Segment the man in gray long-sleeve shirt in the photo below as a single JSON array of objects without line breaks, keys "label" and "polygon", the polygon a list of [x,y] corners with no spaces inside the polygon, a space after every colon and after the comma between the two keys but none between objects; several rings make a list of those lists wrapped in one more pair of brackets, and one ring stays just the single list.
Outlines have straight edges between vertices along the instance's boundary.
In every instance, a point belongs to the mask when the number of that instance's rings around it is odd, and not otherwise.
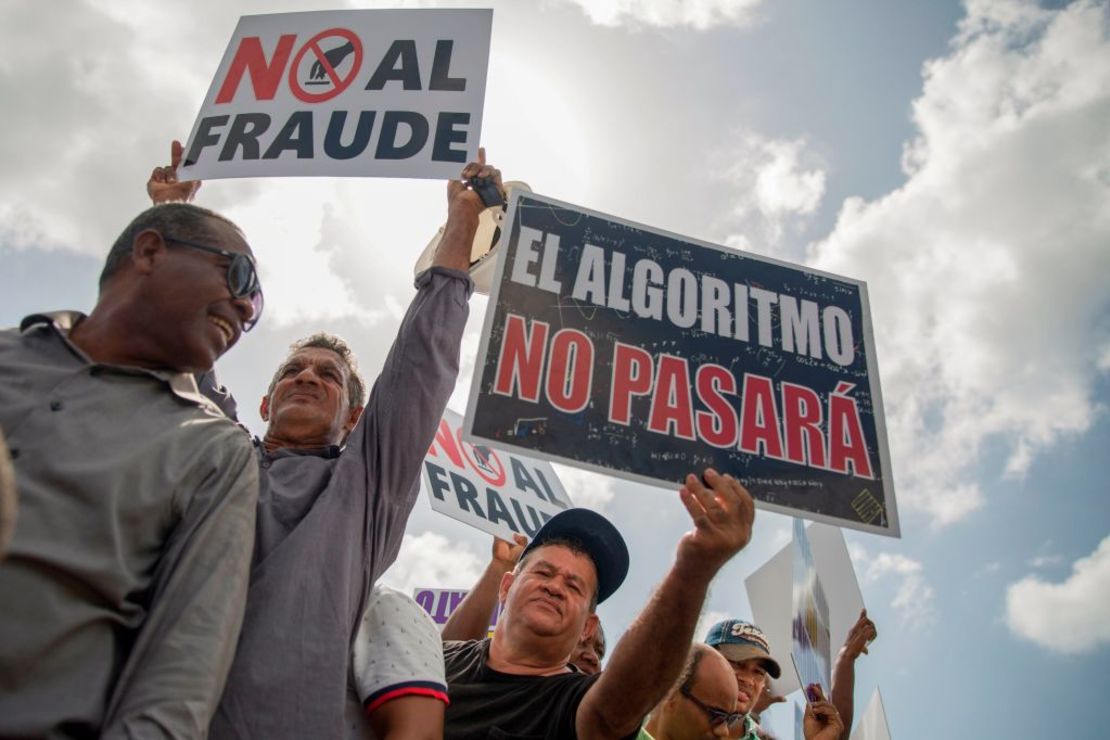
[{"label": "man in gray long-sleeve shirt", "polygon": [[254,526],[258,474],[248,437],[198,392],[192,373],[208,369],[258,317],[261,295],[246,241],[230,221],[195,206],[169,205],[148,210],[135,219],[113,246],[102,276],[99,301],[89,317],[71,311],[28,316],[18,330],[0,331],[0,423],[12,452],[21,506],[8,556],[0,568],[0,737],[199,737],[203,734],[223,687],[243,613]]},{"label": "man in gray long-sleeve shirt", "polygon": [[[351,732],[344,722],[346,702],[359,702],[351,680],[351,649],[372,584],[396,558],[407,520],[418,493],[420,467],[455,382],[471,284],[467,272],[471,245],[483,205],[477,194],[459,181],[448,183],[448,219],[434,265],[416,279],[417,291],[363,412],[346,347],[320,335],[298,346],[278,370],[260,412],[269,425],[265,438],[257,444],[261,476],[256,545],[245,621],[228,684],[210,730],[211,738],[339,738]],[[498,171],[481,163],[471,163],[461,177],[487,177],[501,183]]]}]

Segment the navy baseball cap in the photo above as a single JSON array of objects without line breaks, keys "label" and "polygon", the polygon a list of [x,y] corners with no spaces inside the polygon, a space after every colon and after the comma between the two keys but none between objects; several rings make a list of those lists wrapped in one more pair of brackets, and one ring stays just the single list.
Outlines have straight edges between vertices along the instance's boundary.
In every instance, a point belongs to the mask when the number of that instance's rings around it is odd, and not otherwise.
[{"label": "navy baseball cap", "polygon": [[778,680],[781,674],[779,664],[771,657],[767,637],[760,628],[748,622],[736,618],[716,623],[708,632],[705,643],[715,648],[729,661],[741,661],[755,658],[759,659],[770,676]]},{"label": "navy baseball cap", "polygon": [[615,526],[603,516],[591,510],[582,508],[570,508],[556,514],[542,526],[522,553],[521,560],[533,550],[543,546],[553,540],[566,540],[581,546],[593,562],[597,573],[598,591],[598,603],[602,602],[616,591],[625,579],[629,565],[629,554],[623,538]]}]

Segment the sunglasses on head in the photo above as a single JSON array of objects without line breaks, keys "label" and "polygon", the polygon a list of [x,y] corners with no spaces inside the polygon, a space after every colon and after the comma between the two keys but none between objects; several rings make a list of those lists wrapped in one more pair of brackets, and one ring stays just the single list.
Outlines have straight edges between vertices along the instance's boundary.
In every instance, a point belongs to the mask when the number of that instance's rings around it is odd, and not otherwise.
[{"label": "sunglasses on head", "polygon": [[731,730],[740,724],[744,718],[744,713],[736,712],[727,712],[718,708],[712,707],[707,705],[693,695],[688,687],[684,686],[680,688],[680,693],[698,707],[707,717],[711,727],[716,727],[726,723]]},{"label": "sunglasses on head", "polygon": [[235,298],[248,297],[253,309],[251,317],[243,323],[243,331],[248,332],[256,325],[262,313],[264,302],[262,291],[253,259],[247,254],[222,249],[208,245],[163,234],[162,239],[166,242],[182,245],[195,249],[219,255],[229,260],[227,271],[227,282],[230,293]]}]

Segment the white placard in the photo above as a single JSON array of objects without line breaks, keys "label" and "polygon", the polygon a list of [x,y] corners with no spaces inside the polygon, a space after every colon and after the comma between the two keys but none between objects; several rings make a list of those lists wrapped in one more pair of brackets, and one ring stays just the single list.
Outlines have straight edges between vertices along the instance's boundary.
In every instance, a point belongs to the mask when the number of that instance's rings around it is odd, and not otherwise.
[{"label": "white placard", "polygon": [[418,10],[352,10],[244,16],[239,21],[193,127],[178,174],[181,180],[270,176],[366,176],[450,179],[457,176],[467,161],[477,160],[491,34],[492,10],[422,9]]},{"label": "white placard", "polygon": [[521,534],[531,538],[550,517],[573,505],[550,464],[515,453],[509,453],[480,444],[474,445],[462,440],[463,416],[447,409],[424,463],[424,484],[432,509],[510,542],[513,534]]},{"label": "white placard", "polygon": [[[745,584],[755,622],[767,635],[772,655],[783,669],[781,677],[772,682],[773,691],[780,695],[787,695],[802,688],[791,663],[792,575],[791,543],[787,545],[746,578]],[[841,647],[851,627],[855,624],[864,605],[860,590],[841,530],[836,527],[815,523],[806,528],[819,575],[828,599],[831,644],[834,653]]]},{"label": "white placard", "polygon": [[866,710],[856,721],[851,734],[851,740],[891,740],[891,735],[880,691],[877,686]]}]

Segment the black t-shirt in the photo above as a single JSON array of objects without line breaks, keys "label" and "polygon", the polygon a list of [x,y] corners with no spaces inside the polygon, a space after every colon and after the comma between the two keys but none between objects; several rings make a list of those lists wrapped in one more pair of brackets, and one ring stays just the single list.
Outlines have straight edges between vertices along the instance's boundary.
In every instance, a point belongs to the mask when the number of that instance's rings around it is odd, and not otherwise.
[{"label": "black t-shirt", "polygon": [[568,740],[576,738],[575,721],[577,709],[584,695],[599,677],[574,672],[549,676],[528,676],[508,674],[493,670],[486,665],[489,647],[489,639],[477,641],[449,641],[444,643],[444,654],[449,700],[445,723],[444,740],[472,740],[490,738],[509,740]]}]

